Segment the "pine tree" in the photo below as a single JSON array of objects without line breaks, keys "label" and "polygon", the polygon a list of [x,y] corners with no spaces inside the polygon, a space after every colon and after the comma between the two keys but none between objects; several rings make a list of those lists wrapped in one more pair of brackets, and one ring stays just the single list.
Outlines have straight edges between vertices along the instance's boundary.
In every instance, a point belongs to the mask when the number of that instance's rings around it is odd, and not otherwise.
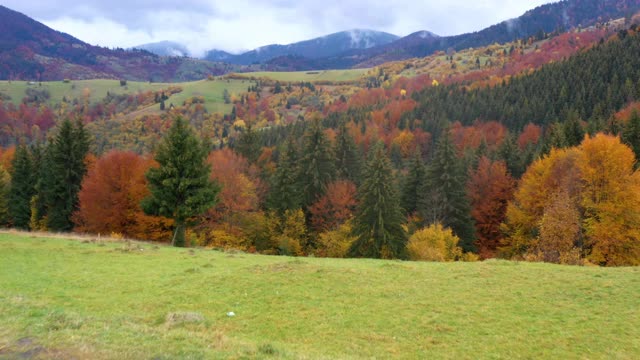
[{"label": "pine tree", "polygon": [[585,131],[582,126],[578,115],[575,110],[569,112],[567,121],[563,125],[564,136],[565,142],[568,147],[578,146],[583,140],[585,135]]},{"label": "pine tree", "polygon": [[293,210],[301,208],[301,194],[298,187],[298,180],[297,176],[299,172],[298,168],[299,164],[299,159],[297,146],[293,137],[289,137],[282,152],[281,152],[276,171],[272,180],[272,187],[270,193],[269,203],[271,208],[277,210],[281,216],[287,210]]},{"label": "pine tree", "polygon": [[6,225],[10,222],[9,209],[9,194],[11,183],[11,179],[9,174],[1,164],[0,166],[0,225]]},{"label": "pine tree", "polygon": [[155,158],[160,167],[150,169],[146,175],[149,184],[150,196],[144,199],[141,205],[145,213],[167,217],[174,220],[175,231],[172,244],[178,247],[184,247],[186,242],[186,231],[187,221],[191,218],[199,215],[215,205],[217,201],[217,195],[220,190],[218,186],[210,180],[210,166],[206,164],[207,149],[203,146],[187,123],[182,118],[178,117],[158,147]]},{"label": "pine tree", "polygon": [[251,125],[248,125],[245,130],[241,133],[236,146],[236,152],[246,158],[251,164],[255,164],[260,155],[261,151],[260,141],[259,134],[255,131]]},{"label": "pine tree", "polygon": [[389,158],[386,156],[383,144],[378,144],[371,148],[366,167],[364,171],[363,183],[358,190],[359,203],[357,211],[353,221],[353,235],[357,238],[349,250],[349,255],[353,257],[384,258],[390,259],[394,258],[407,259],[406,245],[408,238],[403,226],[404,219],[397,194],[394,186],[393,171]]},{"label": "pine tree", "polygon": [[460,246],[466,251],[474,251],[475,231],[470,212],[471,210],[465,187],[466,183],[465,171],[460,160],[456,155],[456,150],[449,134],[445,133],[440,138],[436,147],[434,158],[428,169],[427,175],[430,192],[427,207],[424,211],[429,223],[440,223],[444,226],[452,229],[461,240]]},{"label": "pine tree", "polygon": [[25,145],[19,145],[16,149],[15,156],[12,162],[12,172],[8,206],[9,206],[9,212],[14,228],[29,230],[30,210],[30,205],[31,197],[35,194],[34,183],[35,179],[32,172],[32,164],[29,152]]},{"label": "pine tree", "polygon": [[513,135],[509,134],[504,140],[500,146],[498,150],[498,154],[499,158],[505,161],[508,170],[511,175],[516,178],[520,178],[524,172],[524,167],[521,160],[520,154],[520,150],[517,144]]},{"label": "pine tree", "polygon": [[320,121],[314,121],[305,135],[303,147],[303,156],[300,162],[299,185],[303,198],[302,204],[305,209],[315,202],[318,198],[324,194],[328,185],[334,178],[335,172],[333,152],[329,140],[320,125]]},{"label": "pine tree", "polygon": [[361,170],[361,157],[354,140],[348,131],[346,124],[343,123],[340,127],[336,139],[335,153],[336,155],[336,172],[337,178],[351,181],[356,184],[360,184]]},{"label": "pine tree", "polygon": [[426,206],[426,201],[425,196],[427,189],[427,176],[426,167],[422,159],[421,152],[419,148],[418,148],[411,161],[408,173],[402,185],[401,200],[401,205],[407,215],[415,214],[420,209],[424,209]]},{"label": "pine tree", "polygon": [[61,124],[59,132],[51,145],[49,162],[46,171],[46,196],[48,229],[55,231],[69,231],[73,229],[72,215],[77,209],[79,193],[83,179],[87,171],[85,162],[85,158],[89,151],[90,142],[89,137],[81,122],[77,122],[75,126],[68,119]]},{"label": "pine tree", "polygon": [[640,161],[640,115],[637,110],[634,110],[631,115],[622,132],[622,138],[623,142],[630,146],[633,150],[636,157],[636,160]]}]

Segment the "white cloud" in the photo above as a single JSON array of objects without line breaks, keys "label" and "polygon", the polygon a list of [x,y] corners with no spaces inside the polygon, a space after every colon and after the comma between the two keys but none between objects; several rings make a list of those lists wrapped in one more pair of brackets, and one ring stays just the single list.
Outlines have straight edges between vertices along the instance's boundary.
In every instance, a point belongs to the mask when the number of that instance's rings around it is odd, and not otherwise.
[{"label": "white cloud", "polygon": [[274,43],[286,44],[353,28],[380,30],[403,36],[421,30],[428,30],[440,35],[451,35],[480,30],[485,27],[520,15],[532,8],[552,1],[546,0],[477,0],[472,2],[464,0],[438,1],[432,0],[412,1],[366,0],[273,0],[269,1],[251,0],[182,0],[177,8],[174,0],[86,0],[82,2],[67,0],[50,1],[46,0],[6,0],[5,5],[35,18],[60,31],[66,32],[86,42],[109,47],[129,47],[144,43],[167,40],[183,43],[197,56],[212,48],[236,52]]}]

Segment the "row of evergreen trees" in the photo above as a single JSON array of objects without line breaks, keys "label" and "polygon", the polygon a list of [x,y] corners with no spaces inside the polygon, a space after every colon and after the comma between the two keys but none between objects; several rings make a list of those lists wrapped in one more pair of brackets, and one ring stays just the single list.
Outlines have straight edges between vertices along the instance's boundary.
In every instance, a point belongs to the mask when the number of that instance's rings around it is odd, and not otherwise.
[{"label": "row of evergreen trees", "polygon": [[73,215],[78,205],[78,194],[82,185],[82,181],[87,171],[86,156],[89,152],[90,142],[88,134],[80,121],[74,124],[67,120],[60,125],[57,135],[46,145],[36,145],[29,147],[20,144],[16,149],[15,155],[11,165],[11,178],[7,193],[7,217],[3,221],[19,229],[32,230],[48,229],[55,232],[69,231],[73,229]]},{"label": "row of evergreen trees", "polygon": [[622,31],[618,37],[561,62],[546,65],[532,74],[514,77],[501,85],[489,88],[476,88],[471,90],[464,84],[430,87],[412,96],[420,105],[412,112],[405,114],[400,124],[401,127],[414,128],[416,119],[423,120],[420,126],[434,134],[439,134],[443,121],[460,121],[467,126],[477,120],[485,121],[498,120],[512,131],[519,131],[528,123],[547,125],[559,122],[574,116],[591,123],[595,131],[605,130],[606,120],[628,102],[640,99],[640,59],[637,55],[640,51],[640,36],[632,32]]}]

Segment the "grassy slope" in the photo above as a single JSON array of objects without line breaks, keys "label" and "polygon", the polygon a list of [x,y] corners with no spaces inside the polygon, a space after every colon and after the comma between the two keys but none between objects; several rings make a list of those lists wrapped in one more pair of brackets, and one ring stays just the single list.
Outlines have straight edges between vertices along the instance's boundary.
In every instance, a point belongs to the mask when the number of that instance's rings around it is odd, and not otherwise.
[{"label": "grassy slope", "polygon": [[[176,106],[183,103],[188,98],[195,96],[204,96],[206,109],[210,112],[230,113],[231,105],[224,104],[223,97],[223,92],[225,88],[232,94],[238,94],[246,92],[251,83],[247,80],[228,80],[200,81],[181,83],[153,83],[128,81],[126,87],[121,87],[118,80],[111,80],[97,79],[95,80],[75,80],[69,83],[65,83],[61,81],[51,82],[42,82],[41,88],[38,84],[30,85],[24,81],[14,81],[10,83],[6,81],[0,81],[0,92],[11,96],[11,101],[15,104],[19,104],[24,96],[28,87],[39,89],[43,88],[49,90],[51,97],[49,103],[54,104],[61,103],[64,96],[70,101],[75,98],[81,99],[87,88],[89,92],[91,101],[95,103],[106,97],[108,92],[115,94],[135,94],[141,91],[159,91],[172,86],[177,86],[184,88],[182,92],[174,95],[167,101],[167,105],[173,102]],[[153,105],[152,109],[159,111],[159,105]]]},{"label": "grassy slope", "polygon": [[241,76],[249,78],[266,78],[278,81],[287,82],[305,82],[324,81],[345,82],[358,80],[371,69],[351,69],[349,70],[337,70],[315,71],[285,72],[255,72],[234,74],[237,76]]},{"label": "grassy slope", "polygon": [[[274,257],[139,245],[145,250],[122,251],[124,244],[33,238],[25,235],[1,234],[0,245],[0,358],[28,355],[67,358],[261,358],[273,355],[286,358],[493,358],[632,359],[640,357],[640,268],[602,269],[504,262],[436,264],[365,260],[345,260]],[[196,311],[207,319],[202,323],[171,326],[165,322],[166,314],[178,311]],[[226,317],[227,311],[235,311],[236,317]]]}]

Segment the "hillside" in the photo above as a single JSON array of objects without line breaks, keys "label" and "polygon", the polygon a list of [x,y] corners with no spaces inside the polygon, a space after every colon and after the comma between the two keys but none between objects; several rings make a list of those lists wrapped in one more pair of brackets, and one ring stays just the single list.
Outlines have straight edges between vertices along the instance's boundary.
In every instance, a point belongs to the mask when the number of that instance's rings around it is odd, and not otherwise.
[{"label": "hillside", "polygon": [[223,60],[230,63],[244,65],[250,65],[256,63],[263,63],[273,59],[288,56],[298,56],[310,59],[324,58],[334,56],[347,51],[357,49],[367,49],[383,45],[390,43],[398,38],[397,36],[387,33],[369,30],[354,29],[354,30],[340,32],[300,42],[284,45],[269,45],[238,55],[231,55],[227,53],[221,53],[217,51],[210,51],[205,58],[209,60]]},{"label": "hillside", "polygon": [[[455,36],[439,37],[425,31],[420,31],[407,36],[385,45],[362,50],[354,50],[335,56],[317,59],[314,64],[316,69],[356,67],[372,67],[386,62],[426,56],[436,51],[449,49],[456,50],[486,46],[495,43],[503,43],[535,36],[540,37],[546,33],[551,33],[555,31],[562,31],[581,26],[586,27],[597,23],[632,15],[640,10],[640,0],[567,0],[540,6],[527,12],[518,18],[507,20],[479,31]],[[307,69],[298,67],[298,71]],[[287,64],[281,64],[285,69]]]},{"label": "hillside", "polygon": [[639,357],[637,300],[639,268],[602,269],[499,261],[442,264],[368,260],[300,259],[217,252],[201,249],[178,249],[144,243],[113,242],[96,239],[78,240],[54,239],[3,233],[0,237],[0,284],[0,358],[269,358],[369,358],[383,356],[387,358],[612,358],[629,359]]},{"label": "hillside", "polygon": [[189,56],[189,52],[187,48],[183,45],[179,43],[170,41],[162,41],[158,42],[145,44],[135,46],[132,48],[138,49],[145,50],[159,56],[175,56],[180,57]]},{"label": "hillside", "polygon": [[61,80],[67,78],[76,80],[100,78],[163,82],[196,80],[206,78],[209,74],[217,75],[238,69],[224,64],[186,58],[173,58],[161,57],[146,51],[130,51],[122,49],[110,49],[89,45],[67,34],[58,32],[22,14],[0,5],[0,43],[0,79],[27,80]]}]

